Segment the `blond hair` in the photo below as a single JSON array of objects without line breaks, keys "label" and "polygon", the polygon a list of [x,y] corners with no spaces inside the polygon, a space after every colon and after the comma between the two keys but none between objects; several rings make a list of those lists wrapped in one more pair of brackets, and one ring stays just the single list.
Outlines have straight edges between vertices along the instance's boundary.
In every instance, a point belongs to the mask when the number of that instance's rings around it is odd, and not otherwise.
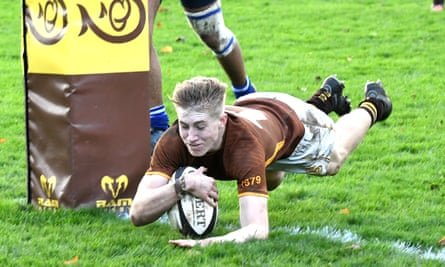
[{"label": "blond hair", "polygon": [[219,117],[223,112],[225,101],[226,91],[227,85],[215,78],[203,77],[196,77],[186,80],[181,83],[177,84],[170,99],[176,107],[187,109],[191,108],[195,110],[206,112],[212,116]]}]

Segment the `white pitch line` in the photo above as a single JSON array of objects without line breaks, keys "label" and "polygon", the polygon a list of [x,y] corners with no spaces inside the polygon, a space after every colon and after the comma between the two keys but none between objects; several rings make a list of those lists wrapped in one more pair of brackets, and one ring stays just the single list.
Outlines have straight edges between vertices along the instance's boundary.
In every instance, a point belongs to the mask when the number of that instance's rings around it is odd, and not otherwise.
[{"label": "white pitch line", "polygon": [[325,237],[331,240],[338,241],[342,243],[346,243],[353,242],[358,244],[362,242],[361,238],[358,235],[347,230],[337,230],[330,227],[326,226],[320,229],[303,228],[298,226],[296,227],[291,227],[277,228],[290,233],[291,234],[313,234]]},{"label": "white pitch line", "polygon": [[434,251],[432,247],[428,248],[429,249],[424,249],[420,246],[416,246],[409,244],[405,242],[398,241],[393,243],[393,247],[405,253],[419,256],[420,258],[432,260],[437,260],[445,262],[445,249],[441,249],[437,251]]},{"label": "white pitch line", "polygon": [[[294,235],[301,234],[312,234],[324,237],[331,240],[343,243],[352,243],[359,244],[363,245],[368,242],[356,234],[348,230],[338,230],[328,226],[319,229],[315,229],[308,227],[304,228],[297,226],[293,227],[286,227],[274,228]],[[400,252],[412,255],[428,260],[437,260],[445,262],[445,248],[436,251],[431,247],[427,248],[423,248],[419,245],[412,245],[407,242],[399,241],[392,242],[382,241],[375,239],[374,242],[383,244],[390,243],[390,246],[400,251]]]}]

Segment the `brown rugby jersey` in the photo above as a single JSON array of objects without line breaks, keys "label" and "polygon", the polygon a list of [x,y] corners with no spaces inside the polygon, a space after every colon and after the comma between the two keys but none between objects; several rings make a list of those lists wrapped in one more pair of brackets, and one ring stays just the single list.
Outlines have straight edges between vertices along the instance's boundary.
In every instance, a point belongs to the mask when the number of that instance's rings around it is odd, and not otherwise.
[{"label": "brown rugby jersey", "polygon": [[170,178],[174,171],[182,166],[192,166],[197,168],[203,166],[207,168],[206,175],[213,177],[218,180],[237,180],[238,196],[251,195],[257,195],[268,196],[265,168],[276,160],[289,156],[301,139],[304,133],[304,127],[295,112],[287,105],[277,100],[258,98],[235,102],[234,106],[226,106],[225,111],[228,115],[225,133],[221,149],[201,157],[194,157],[190,155],[180,137],[177,123],[173,124],[160,139],[153,154],[148,174],[157,174]]}]

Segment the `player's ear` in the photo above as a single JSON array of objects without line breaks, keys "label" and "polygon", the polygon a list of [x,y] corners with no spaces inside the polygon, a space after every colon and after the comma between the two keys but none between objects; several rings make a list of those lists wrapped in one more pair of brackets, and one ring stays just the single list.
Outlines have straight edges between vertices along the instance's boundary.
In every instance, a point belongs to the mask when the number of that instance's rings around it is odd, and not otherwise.
[{"label": "player's ear", "polygon": [[221,115],[220,120],[220,122],[222,126],[225,126],[227,122],[228,117],[226,113],[225,112]]}]

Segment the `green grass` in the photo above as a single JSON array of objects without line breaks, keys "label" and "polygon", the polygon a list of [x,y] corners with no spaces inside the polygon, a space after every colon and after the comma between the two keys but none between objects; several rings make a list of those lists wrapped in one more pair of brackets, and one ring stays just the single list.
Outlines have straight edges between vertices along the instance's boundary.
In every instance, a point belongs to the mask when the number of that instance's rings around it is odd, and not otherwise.
[{"label": "green grass", "polygon": [[[335,73],[346,82],[346,92],[356,106],[363,96],[363,85],[368,80],[381,79],[394,102],[393,114],[387,121],[374,126],[337,176],[326,178],[297,175],[288,175],[283,185],[271,193],[269,204],[271,235],[267,241],[255,241],[240,245],[226,244],[188,250],[171,247],[167,240],[180,237],[168,224],[158,223],[139,228],[133,227],[130,222],[97,210],[61,210],[54,212],[41,212],[26,204],[26,178],[27,174],[23,77],[21,65],[21,38],[20,1],[0,1],[0,89],[2,93],[0,106],[0,266],[63,266],[64,262],[78,256],[77,266],[308,266],[442,266],[445,261],[445,249],[437,243],[445,234],[445,173],[444,169],[445,149],[444,127],[445,113],[444,80],[445,60],[445,13],[431,13],[429,1],[401,1],[339,0],[335,1],[253,0],[244,1],[224,0],[225,20],[241,43],[249,75],[259,90],[287,92],[304,99],[310,96],[325,76]],[[187,24],[178,1],[164,1],[163,10],[157,17],[160,26],[155,29],[155,44],[158,49],[168,45],[173,47],[173,54],[159,53],[163,73],[164,95],[169,96],[176,83],[197,75],[215,76],[224,81],[229,82],[211,53],[199,42]],[[221,194],[219,221],[214,234],[223,234],[238,227],[238,205],[234,183],[219,183]],[[412,253],[393,247],[398,242],[403,243]],[[427,260],[429,250],[441,259]],[[166,102],[171,119],[175,117],[171,104]],[[176,42],[177,37],[183,37],[186,42]],[[348,209],[350,214],[342,214],[341,209]],[[228,103],[235,99],[229,93]],[[340,239],[354,233],[351,239]]]}]

